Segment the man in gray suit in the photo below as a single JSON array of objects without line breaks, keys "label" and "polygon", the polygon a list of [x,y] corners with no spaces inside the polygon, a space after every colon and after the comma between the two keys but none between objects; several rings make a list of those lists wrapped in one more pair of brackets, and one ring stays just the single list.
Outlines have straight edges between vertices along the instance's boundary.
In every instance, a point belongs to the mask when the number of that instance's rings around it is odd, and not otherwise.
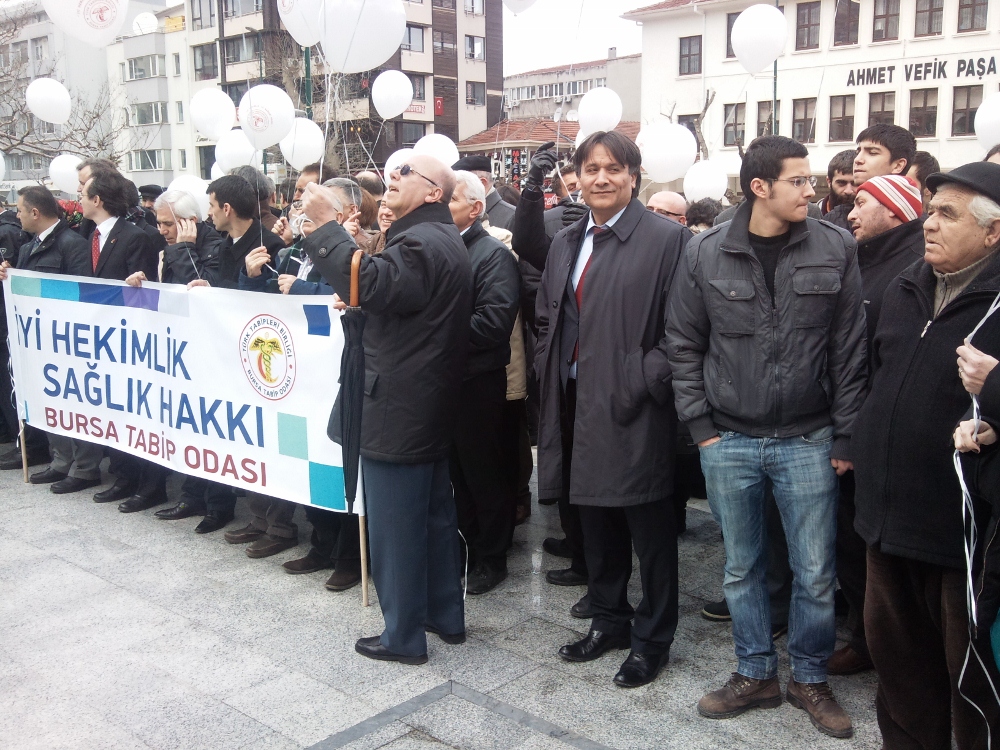
[{"label": "man in gray suit", "polygon": [[462,170],[474,173],[483,184],[486,194],[485,213],[491,226],[511,231],[515,207],[502,199],[494,186],[495,180],[492,169],[492,165],[489,157],[482,155],[469,155],[462,158],[451,166],[454,171]]}]

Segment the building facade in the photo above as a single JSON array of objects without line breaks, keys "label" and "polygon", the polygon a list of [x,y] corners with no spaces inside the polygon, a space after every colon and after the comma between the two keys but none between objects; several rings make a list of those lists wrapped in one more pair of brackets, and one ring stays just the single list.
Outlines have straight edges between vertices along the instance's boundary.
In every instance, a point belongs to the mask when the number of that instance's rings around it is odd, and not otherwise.
[{"label": "building facade", "polygon": [[[974,133],[974,114],[983,97],[1000,90],[997,62],[1000,37],[1000,0],[818,0],[786,3],[783,8],[788,33],[784,52],[777,60],[777,132],[808,145],[813,172],[825,176],[827,162],[839,151],[854,147],[857,134],[871,123],[886,122],[908,128],[916,136],[918,148],[936,156],[945,170],[984,157]],[[769,71],[752,76],[745,71],[731,49],[730,30],[738,14],[752,3],[745,0],[669,0],[628,12],[623,17],[643,24],[642,123],[670,120],[691,126],[708,99],[712,99],[701,128],[711,156],[726,164],[731,174],[739,173],[738,142],[746,145],[769,128],[775,80]]]}]

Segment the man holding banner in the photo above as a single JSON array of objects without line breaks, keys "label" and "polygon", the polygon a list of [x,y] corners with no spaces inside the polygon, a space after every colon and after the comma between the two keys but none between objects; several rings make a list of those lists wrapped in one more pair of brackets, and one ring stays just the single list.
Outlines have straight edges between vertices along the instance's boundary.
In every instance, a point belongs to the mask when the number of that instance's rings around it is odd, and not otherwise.
[{"label": "man holding banner", "polygon": [[[354,648],[365,657],[408,664],[427,663],[426,631],[438,634],[446,643],[464,643],[465,631],[456,509],[451,489],[448,460],[453,436],[454,396],[460,388],[473,309],[471,268],[468,254],[447,207],[456,184],[452,171],[433,157],[416,155],[391,173],[385,200],[397,218],[388,231],[383,253],[363,258],[360,273],[360,305],[369,315],[364,334],[366,369],[361,445],[362,471],[370,532],[373,575],[386,625],[382,635],[359,639]],[[311,184],[304,194],[304,211],[318,227],[304,242],[304,248],[318,270],[344,300],[349,298],[351,258],[358,246],[336,220],[336,199],[327,189]]]}]

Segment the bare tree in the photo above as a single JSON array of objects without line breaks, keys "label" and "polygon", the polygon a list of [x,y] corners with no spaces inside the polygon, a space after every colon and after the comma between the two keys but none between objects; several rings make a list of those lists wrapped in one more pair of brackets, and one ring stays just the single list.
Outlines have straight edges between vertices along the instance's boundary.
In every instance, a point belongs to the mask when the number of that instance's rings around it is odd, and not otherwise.
[{"label": "bare tree", "polygon": [[714,89],[709,89],[706,93],[705,102],[701,111],[696,117],[694,121],[695,127],[695,133],[698,144],[699,151],[702,159],[709,159],[709,151],[703,131],[703,122],[706,114],[714,100],[716,93]]}]

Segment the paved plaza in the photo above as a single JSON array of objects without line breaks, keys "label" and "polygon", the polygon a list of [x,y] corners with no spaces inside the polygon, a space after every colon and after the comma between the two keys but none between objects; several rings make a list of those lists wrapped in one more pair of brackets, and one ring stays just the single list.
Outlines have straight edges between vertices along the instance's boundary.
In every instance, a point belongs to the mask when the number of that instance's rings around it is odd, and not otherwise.
[{"label": "paved plaza", "polygon": [[[334,595],[322,587],[329,571],[301,576],[286,575],[280,563],[306,553],[309,525],[297,512],[302,545],[270,559],[252,560],[217,533],[204,537],[192,533],[199,519],[161,522],[149,512],[127,515],[91,501],[92,491],[64,497],[22,482],[20,472],[0,472],[0,736],[0,746],[17,750],[172,748],[281,750],[320,748],[415,750],[567,750],[571,748],[880,748],[874,709],[875,675],[830,679],[836,694],[855,721],[853,740],[830,739],[814,730],[805,713],[788,705],[723,722],[700,719],[694,707],[704,691],[718,687],[736,666],[728,624],[708,623],[698,615],[705,602],[719,597],[723,562],[720,533],[703,502],[693,502],[680,546],[680,622],[669,665],[654,684],[628,692],[610,681],[627,652],[615,652],[588,664],[568,664],[556,656],[558,647],[585,634],[588,622],[571,618],[568,610],[584,590],[547,585],[543,571],[562,564],[541,551],[541,541],[559,528],[556,507],[534,507],[530,521],[516,530],[509,578],[490,594],[467,599],[468,642],[452,647],[429,635],[429,664],[416,667],[370,661],[353,652],[356,638],[381,632],[381,617],[372,587],[372,607],[362,609],[359,588]],[[233,528],[247,521],[241,502]],[[633,603],[638,599],[638,573],[632,583]],[[787,656],[782,656],[781,675],[788,679]]]}]

